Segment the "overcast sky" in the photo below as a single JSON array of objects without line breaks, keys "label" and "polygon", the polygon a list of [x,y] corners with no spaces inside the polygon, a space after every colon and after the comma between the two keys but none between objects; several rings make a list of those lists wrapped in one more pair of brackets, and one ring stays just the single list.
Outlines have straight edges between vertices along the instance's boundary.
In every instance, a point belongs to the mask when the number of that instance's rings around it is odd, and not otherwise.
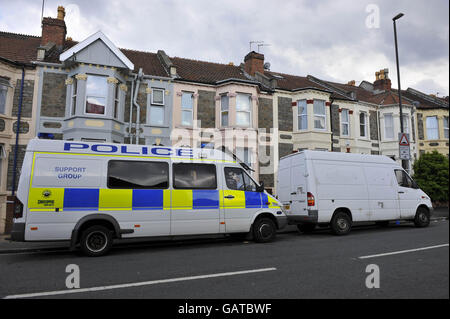
[{"label": "overcast sky", "polygon": [[[79,1],[45,0],[44,16],[56,17],[58,4],[65,6],[68,36],[79,42],[100,29],[119,47],[152,52],[163,49],[168,55],[213,62],[240,64],[250,49],[249,41],[263,41],[271,46],[260,47],[260,52],[264,54],[266,62],[270,62],[272,71],[304,76],[310,74],[323,79],[346,83],[350,80],[374,82],[376,71],[388,67],[393,86],[397,87],[394,41],[392,18],[399,12],[406,14],[397,23],[402,88],[411,87],[441,96],[449,95],[449,0],[357,0],[141,0],[83,0]],[[10,32],[40,36],[41,0],[0,0],[0,30]],[[251,49],[258,51],[255,44]]]}]

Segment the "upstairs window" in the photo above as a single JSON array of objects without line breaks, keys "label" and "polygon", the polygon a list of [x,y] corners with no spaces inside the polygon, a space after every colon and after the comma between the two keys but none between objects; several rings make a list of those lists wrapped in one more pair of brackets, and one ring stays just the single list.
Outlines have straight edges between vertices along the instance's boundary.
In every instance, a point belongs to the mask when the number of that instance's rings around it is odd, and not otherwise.
[{"label": "upstairs window", "polygon": [[308,128],[307,111],[307,105],[306,100],[299,100],[298,102],[297,100],[298,112],[298,130],[305,130]]},{"label": "upstairs window", "polygon": [[444,117],[443,120],[444,126],[443,124],[444,132],[444,138],[449,139],[449,117],[447,116],[448,117]]},{"label": "upstairs window", "polygon": [[250,127],[251,125],[251,96],[247,94],[237,94],[236,101],[236,125],[241,126]]},{"label": "upstairs window", "polygon": [[325,130],[326,128],[326,114],[325,101],[321,100],[314,100],[313,108],[314,112],[314,128],[316,129]]},{"label": "upstairs window", "polygon": [[341,119],[342,135],[345,136],[349,136],[349,124],[350,126],[349,117],[349,110],[347,109],[342,109],[341,115]]},{"label": "upstairs window", "polygon": [[360,122],[360,137],[367,137],[367,114],[363,112],[361,112],[359,116]]},{"label": "upstairs window", "polygon": [[181,124],[184,126],[192,126],[193,122],[193,93],[189,92],[184,92],[182,93],[181,114]]},{"label": "upstairs window", "polygon": [[386,114],[384,115],[385,129],[385,138],[388,139],[393,139],[394,137],[394,130],[393,119],[393,115],[391,112],[390,114]]},{"label": "upstairs window", "polygon": [[121,83],[119,82],[118,82],[115,88],[115,92],[114,107],[114,112],[113,117],[117,119],[118,119],[119,108],[119,104],[120,88]]},{"label": "upstairs window", "polygon": [[152,94],[150,110],[150,123],[151,125],[162,126],[164,123],[164,92],[166,92],[162,89],[152,89]]},{"label": "upstairs window", "polygon": [[76,106],[77,88],[77,80],[75,76],[73,77],[72,78],[73,83],[72,86],[71,105],[71,114],[72,116],[75,115],[76,111]]},{"label": "upstairs window", "polygon": [[229,116],[229,97],[225,94],[223,95],[221,95],[221,126],[224,127],[228,126]]},{"label": "upstairs window", "polygon": [[409,116],[407,115],[403,115],[403,132],[406,133],[410,133],[409,130]]},{"label": "upstairs window", "polygon": [[105,115],[105,111],[106,107],[108,86],[107,85],[107,78],[104,76],[88,75],[87,79],[86,88],[86,105],[85,114],[92,114]]},{"label": "upstairs window", "polygon": [[428,117],[426,118],[427,138],[429,140],[435,140],[439,139],[438,122],[438,120],[436,116],[431,116],[433,117]]},{"label": "upstairs window", "polygon": [[[8,88],[7,81],[5,80],[4,82],[1,78],[0,80],[0,114],[5,114],[6,110],[6,100]],[[7,83],[4,83],[5,82]]]}]

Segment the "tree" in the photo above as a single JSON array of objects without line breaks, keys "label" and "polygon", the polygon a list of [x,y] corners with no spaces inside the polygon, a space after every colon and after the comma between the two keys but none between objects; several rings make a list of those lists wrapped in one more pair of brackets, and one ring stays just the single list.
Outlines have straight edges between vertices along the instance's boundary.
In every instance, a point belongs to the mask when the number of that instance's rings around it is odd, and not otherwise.
[{"label": "tree", "polygon": [[415,161],[413,166],[414,172],[414,178],[421,189],[431,197],[432,201],[447,202],[449,201],[449,197],[448,193],[449,189],[449,159],[435,150],[431,153],[422,154],[419,159]]}]

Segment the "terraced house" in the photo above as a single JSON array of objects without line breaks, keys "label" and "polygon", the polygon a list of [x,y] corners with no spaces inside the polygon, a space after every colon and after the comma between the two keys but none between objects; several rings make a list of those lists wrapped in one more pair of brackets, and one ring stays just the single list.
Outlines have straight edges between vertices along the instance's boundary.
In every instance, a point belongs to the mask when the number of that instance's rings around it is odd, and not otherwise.
[{"label": "terraced house", "polygon": [[[79,42],[67,37],[64,8],[59,6],[57,18],[43,18],[41,37],[0,32],[0,234],[10,223],[12,211],[6,209],[7,196],[13,195],[27,143],[33,137],[82,141],[213,148],[231,151],[252,168],[254,178],[264,182],[267,191],[276,192],[276,175],[279,158],[298,150],[312,149],[325,151],[382,154],[398,160],[398,135],[400,124],[398,91],[393,89],[386,69],[375,72],[375,82],[362,81],[358,87],[353,80],[346,84],[326,81],[313,76],[298,76],[271,71],[264,60],[264,55],[253,51],[248,53],[238,65],[200,61],[169,56],[162,50],[152,53],[119,48],[100,31]],[[403,92],[403,121],[405,129],[410,135],[412,157],[417,158],[423,152],[435,149],[448,155],[448,100],[432,97],[410,88]]]}]

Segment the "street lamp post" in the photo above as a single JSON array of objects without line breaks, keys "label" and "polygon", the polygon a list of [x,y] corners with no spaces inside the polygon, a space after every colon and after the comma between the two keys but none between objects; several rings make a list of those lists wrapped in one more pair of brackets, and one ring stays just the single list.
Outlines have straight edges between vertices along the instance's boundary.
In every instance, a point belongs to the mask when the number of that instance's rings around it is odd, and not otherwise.
[{"label": "street lamp post", "polygon": [[[396,24],[396,20],[400,19],[404,14],[400,13],[393,18],[394,36],[395,42],[396,64],[397,69],[398,89],[399,100],[400,118],[400,129],[401,133],[404,133],[403,117],[402,106],[402,98],[401,91],[399,63],[398,50],[397,37]],[[402,160],[402,167],[407,170],[408,168],[408,160]]]}]

